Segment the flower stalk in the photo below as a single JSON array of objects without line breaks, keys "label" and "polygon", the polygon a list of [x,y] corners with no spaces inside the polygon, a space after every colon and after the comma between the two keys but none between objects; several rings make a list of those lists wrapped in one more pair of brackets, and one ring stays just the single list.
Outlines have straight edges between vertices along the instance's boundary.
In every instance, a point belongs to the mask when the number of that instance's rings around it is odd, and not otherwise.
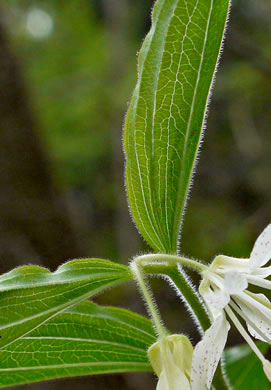
[{"label": "flower stalk", "polygon": [[[145,284],[145,292],[150,294],[150,290],[146,286],[146,281],[144,277],[144,272],[151,274],[167,275],[169,279],[173,282],[176,288],[188,307],[197,325],[201,335],[211,326],[211,322],[201,299],[197,292],[182,269],[177,265],[185,265],[201,273],[208,270],[208,267],[196,261],[182,257],[164,254],[151,254],[137,257],[133,261],[131,266],[137,279],[140,287]],[[220,363],[213,378],[214,372],[208,373],[208,364],[201,370],[201,359],[196,359],[197,352],[194,357],[194,372],[204,372],[200,380],[196,377],[191,380],[195,383],[191,385],[191,389],[202,389],[202,383],[209,387],[213,379],[213,384],[217,390],[227,390],[229,387]],[[214,356],[210,356],[208,363],[213,364],[215,368],[220,360]],[[209,342],[215,342],[214,338],[216,337],[215,333],[211,330]],[[201,350],[204,346],[199,350],[199,354],[203,356]],[[166,339],[163,335],[159,340]],[[224,346],[222,339],[222,351]],[[154,317],[160,318],[159,314]],[[154,302],[152,296],[150,301]],[[145,300],[148,305],[147,300],[145,296]],[[139,283],[138,276],[141,280]],[[153,313],[152,317],[154,321]],[[155,327],[158,327],[156,323]]]},{"label": "flower stalk", "polygon": [[144,272],[142,268],[142,261],[139,257],[133,262],[131,267],[144,299],[153,322],[156,331],[158,336],[162,338],[168,335],[168,333],[164,327],[154,298],[150,288],[144,275]]}]

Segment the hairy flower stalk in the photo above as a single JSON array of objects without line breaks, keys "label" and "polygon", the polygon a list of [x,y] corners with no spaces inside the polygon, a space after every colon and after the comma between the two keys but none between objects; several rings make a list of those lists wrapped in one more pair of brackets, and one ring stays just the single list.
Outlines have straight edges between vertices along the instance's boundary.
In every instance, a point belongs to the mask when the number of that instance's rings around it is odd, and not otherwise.
[{"label": "hairy flower stalk", "polygon": [[[271,258],[271,225],[270,223],[257,239],[254,246],[249,259],[239,259],[220,255],[215,258],[209,269],[202,272],[203,278],[199,290],[203,298],[214,321],[210,329],[220,323],[221,328],[229,327],[226,317],[230,318],[236,327],[258,357],[262,362],[264,371],[270,382],[271,380],[271,363],[266,360],[248,333],[249,332],[253,337],[271,344],[271,304],[268,298],[261,293],[256,294],[247,289],[250,284],[271,290],[271,281],[265,279],[271,275],[271,266],[264,267]],[[239,316],[246,322],[248,331],[247,332],[237,317]]]},{"label": "hairy flower stalk", "polygon": [[[151,346],[148,352],[149,358],[155,372],[159,378],[157,386],[157,390],[210,390],[214,375],[226,342],[228,331],[228,325],[222,326],[220,322],[224,321],[223,317],[217,322],[205,333],[204,337],[196,346],[194,351],[190,342],[186,336],[182,335],[169,335],[161,322],[160,316],[150,290],[145,279],[142,264],[144,262],[161,260],[160,255],[148,255],[135,258],[131,265],[133,272],[153,320],[154,326],[158,335],[158,341]],[[199,270],[204,270],[208,268],[189,259],[182,259],[191,267],[195,263],[195,268]],[[176,256],[162,255],[163,260],[176,261]]]},{"label": "hairy flower stalk", "polygon": [[[255,293],[248,290],[249,284],[263,288],[271,289],[271,281],[267,279],[271,274],[271,266],[264,267],[271,258],[271,224],[269,224],[256,241],[249,259],[240,259],[221,255],[217,256],[209,267],[193,260],[178,256],[159,254],[142,255],[135,259],[132,265],[137,279],[151,313],[159,335],[158,341],[151,347],[149,354],[152,365],[159,378],[157,390],[175,390],[188,389],[195,390],[210,389],[214,374],[225,346],[230,326],[227,318],[229,318],[255,353],[262,363],[264,372],[271,383],[271,364],[261,353],[251,336],[271,344],[271,303],[267,297],[261,293]],[[152,300],[144,281],[142,266],[157,263],[179,264],[191,267],[201,273],[202,279],[199,291],[205,302],[212,319],[212,324],[195,348],[194,352],[186,346],[191,342],[182,335],[167,336],[165,329],[161,324],[159,315],[154,304],[149,305]],[[181,355],[185,348],[191,350],[187,355],[191,364],[191,371],[184,364]],[[247,323],[248,333],[240,321],[239,316]]]}]

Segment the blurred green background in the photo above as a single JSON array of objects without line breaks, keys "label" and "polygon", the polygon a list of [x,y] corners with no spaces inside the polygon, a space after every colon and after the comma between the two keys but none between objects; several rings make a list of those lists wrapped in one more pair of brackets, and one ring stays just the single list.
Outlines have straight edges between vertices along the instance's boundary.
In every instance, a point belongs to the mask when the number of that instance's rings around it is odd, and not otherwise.
[{"label": "blurred green background", "polygon": [[[6,0],[1,3],[0,32],[0,271],[5,272],[21,264],[40,264],[54,270],[67,259],[82,257],[97,257],[106,258],[126,264],[137,253],[150,250],[139,236],[129,214],[124,185],[124,158],[122,148],[122,126],[129,99],[136,81],[136,54],[149,27],[152,0]],[[210,108],[207,128],[184,222],[181,249],[184,254],[210,262],[217,253],[247,257],[255,239],[271,219],[271,22],[271,0],[234,0],[227,36]],[[155,380],[152,374],[126,374],[93,378],[79,378],[19,387],[28,390],[85,389],[155,389]],[[191,329],[191,319],[165,282],[155,282],[153,286],[167,325],[174,331],[189,333],[194,342],[198,340],[196,329]],[[95,300],[102,304],[114,304],[145,314],[145,310],[133,283],[118,290],[112,290]],[[236,335],[233,342],[241,342]]]}]

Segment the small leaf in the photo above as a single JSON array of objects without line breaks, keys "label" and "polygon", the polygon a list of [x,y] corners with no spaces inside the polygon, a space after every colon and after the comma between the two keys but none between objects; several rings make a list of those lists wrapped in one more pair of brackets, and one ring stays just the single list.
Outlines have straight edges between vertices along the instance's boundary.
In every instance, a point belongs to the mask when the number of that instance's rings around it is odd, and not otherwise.
[{"label": "small leaf", "polygon": [[114,286],[122,282],[132,278],[129,268],[106,260],[96,259],[81,259],[71,261],[61,266],[53,273],[44,268],[36,266],[23,266],[1,276],[0,277],[0,350],[38,326],[58,313],[72,306],[89,297],[102,291],[106,288]]},{"label": "small leaf", "polygon": [[[232,386],[233,390],[246,390],[251,389],[270,390],[270,384],[265,375],[263,369],[261,362],[247,344],[245,344],[240,346],[236,346],[228,349],[225,351],[226,367],[226,372]],[[257,343],[258,346],[262,353],[266,353],[269,347],[269,345],[265,343]]]},{"label": "small leaf", "polygon": [[155,342],[156,338],[153,331],[151,321],[139,315],[123,309],[99,306],[89,302],[85,302],[56,316],[26,336],[20,339],[0,352],[0,387],[10,386],[62,377],[106,373],[134,371],[151,371],[146,352],[149,346]]},{"label": "small leaf", "polygon": [[219,54],[229,7],[229,0],[158,0],[155,5],[152,17],[152,27],[144,42],[139,55],[138,70],[138,81],[132,97],[125,124],[126,180],[128,196],[132,214],[140,232],[149,244],[157,251],[172,253],[177,251],[178,238],[184,210],[202,135],[205,114]]}]

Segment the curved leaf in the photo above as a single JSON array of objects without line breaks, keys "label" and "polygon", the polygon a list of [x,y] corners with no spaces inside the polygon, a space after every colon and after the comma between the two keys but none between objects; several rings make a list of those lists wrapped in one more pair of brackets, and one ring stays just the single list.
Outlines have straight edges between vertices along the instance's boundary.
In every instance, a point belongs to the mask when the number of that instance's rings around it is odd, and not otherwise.
[{"label": "curved leaf", "polygon": [[[270,390],[270,384],[265,375],[263,371],[262,365],[260,361],[255,354],[250,348],[247,344],[241,345],[226,349],[225,353],[226,367],[226,372],[232,386],[233,390],[244,390],[253,389]],[[266,353],[269,347],[269,345],[265,343],[257,343],[259,348],[262,353]]]},{"label": "curved leaf", "polygon": [[44,268],[37,266],[25,266],[15,269],[10,272],[0,276],[0,350],[16,340],[58,313],[77,303],[102,291],[106,288],[111,287],[132,278],[129,268],[106,260],[96,259],[81,259],[68,262],[61,266],[53,273]]},{"label": "curved leaf", "polygon": [[142,235],[155,250],[170,253],[176,253],[180,227],[202,134],[204,119],[211,86],[220,51],[230,0],[158,0],[155,5],[152,17],[152,27],[144,42],[139,55],[138,70],[138,80],[127,115],[125,125],[126,179],[128,197],[133,217]]},{"label": "curved leaf", "polygon": [[62,377],[116,372],[139,371],[152,371],[148,361],[146,350],[156,339],[152,327],[151,321],[142,316],[123,309],[102,307],[89,302],[85,302],[56,316],[35,330],[6,348],[0,352],[0,387],[10,386]]}]

